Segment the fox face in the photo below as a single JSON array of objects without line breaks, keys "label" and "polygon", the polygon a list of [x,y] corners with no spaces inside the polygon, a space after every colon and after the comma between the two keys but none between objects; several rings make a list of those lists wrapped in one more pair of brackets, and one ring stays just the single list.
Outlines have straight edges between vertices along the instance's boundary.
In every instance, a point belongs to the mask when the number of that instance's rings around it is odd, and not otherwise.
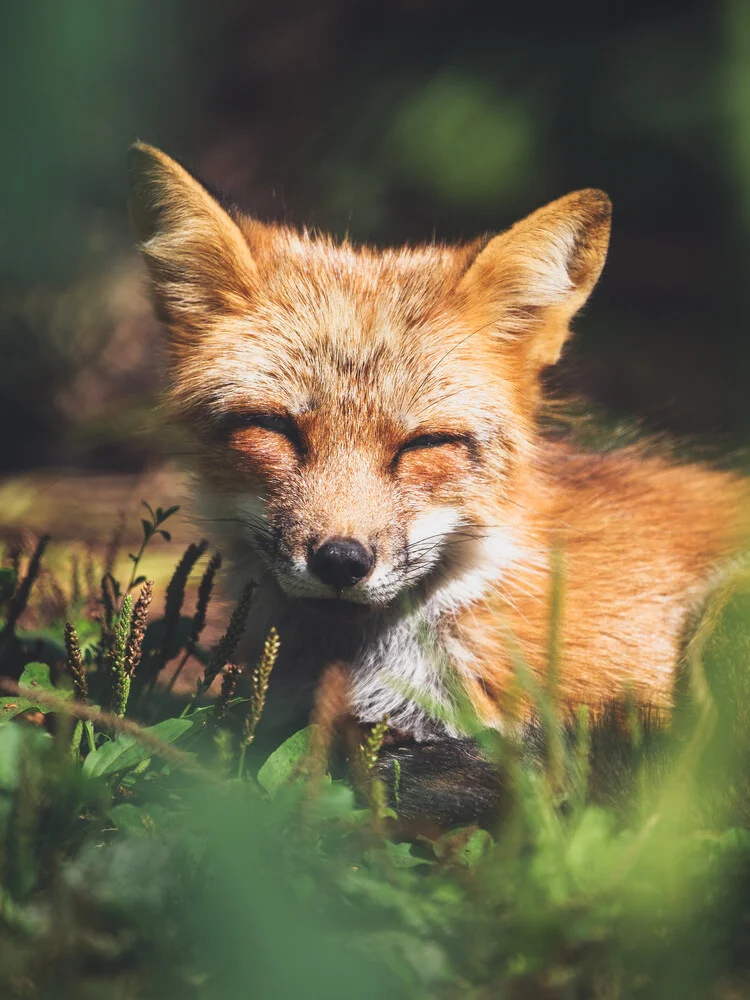
[{"label": "fox face", "polygon": [[193,435],[203,514],[217,525],[246,575],[270,579],[289,597],[356,614],[414,604],[443,610],[458,607],[479,596],[524,550],[517,486],[533,460],[539,371],[557,360],[573,314],[587,298],[603,265],[609,230],[610,202],[600,191],[586,190],[563,198],[496,237],[454,247],[433,245],[380,252],[260,223],[223,207],[179,165],[153,148],[137,145],[131,152],[132,217],[149,268],[156,311],[168,329],[168,401]]},{"label": "fox face", "polygon": [[[420,598],[463,578],[470,564],[475,575],[488,557],[493,565],[506,557],[504,534],[495,526],[486,502],[487,489],[511,476],[516,455],[522,448],[506,379],[482,374],[481,362],[469,352],[471,329],[439,284],[455,281],[455,262],[448,254],[395,257],[387,268],[376,258],[339,250],[276,234],[286,244],[260,299],[249,305],[240,337],[218,352],[225,360],[204,366],[199,413],[205,421],[201,466],[205,507],[216,516],[234,518],[238,533],[288,596],[343,601],[384,608],[402,594]],[[287,288],[307,289],[305,297],[283,297]],[[206,400],[216,400],[206,413]]]}]

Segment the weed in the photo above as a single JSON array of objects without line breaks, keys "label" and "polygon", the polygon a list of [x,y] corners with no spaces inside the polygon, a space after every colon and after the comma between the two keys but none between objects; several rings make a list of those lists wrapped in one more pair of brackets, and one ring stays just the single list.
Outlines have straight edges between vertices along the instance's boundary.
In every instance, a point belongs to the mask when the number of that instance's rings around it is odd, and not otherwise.
[{"label": "weed", "polygon": [[[750,616],[741,581],[722,579],[687,649],[677,720],[672,727],[632,704],[565,716],[555,698],[559,635],[553,619],[547,682],[536,682],[509,636],[518,689],[515,704],[532,703],[535,717],[504,735],[486,731],[457,685],[448,720],[472,737],[505,787],[509,805],[492,829],[434,830],[393,839],[403,801],[418,778],[393,757],[387,788],[381,763],[388,755],[387,719],[350,744],[352,778],[331,773],[325,757],[346,714],[347,668],[334,663],[321,684],[311,725],[285,741],[262,763],[250,755],[283,636],[272,630],[253,669],[233,663],[252,601],[253,585],[246,586],[213,653],[200,646],[221,561],[215,555],[203,571],[194,616],[182,615],[187,580],[206,547],[189,547],[168,584],[164,615],[148,618],[154,587],[142,572],[151,542],[173,511],[147,508],[144,537],[125,586],[114,576],[114,565],[71,564],[70,580],[51,603],[42,592],[44,543],[36,546],[22,574],[20,555],[10,551],[0,575],[3,662],[19,680],[6,679],[0,705],[0,987],[2,997],[231,1000],[252,995],[292,1000],[309,996],[436,1000],[506,998],[704,1000],[708,997],[750,997],[750,962],[745,943],[750,911],[750,797],[746,772],[750,685],[745,681]],[[188,702],[155,684],[169,662],[185,666],[192,656],[204,669]],[[560,558],[552,602],[559,619],[564,575]],[[218,675],[222,689],[213,704],[205,698]],[[54,606],[54,620],[42,622],[40,609]]]}]

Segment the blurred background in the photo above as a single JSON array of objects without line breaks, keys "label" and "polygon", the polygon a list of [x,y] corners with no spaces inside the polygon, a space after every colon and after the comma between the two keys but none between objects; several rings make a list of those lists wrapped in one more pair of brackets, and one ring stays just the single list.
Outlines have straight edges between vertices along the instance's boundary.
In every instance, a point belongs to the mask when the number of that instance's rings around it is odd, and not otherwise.
[{"label": "blurred background", "polygon": [[[109,2],[94,0],[36,0],[32,5],[4,1],[0,7],[0,425],[0,472],[7,477],[49,475],[153,475],[163,464],[165,434],[155,411],[157,329],[150,317],[125,212],[126,146],[138,136],[167,150],[261,218],[318,226],[375,243],[463,238],[504,227],[539,205],[579,186],[602,186],[615,201],[614,234],[609,263],[556,381],[563,390],[586,395],[609,422],[641,418],[646,429],[685,433],[728,449],[745,443],[750,429],[748,283],[750,272],[750,5],[743,0],[653,0],[623,4],[504,4],[464,0],[176,0]],[[0,492],[1,517],[13,517],[14,492]]]}]

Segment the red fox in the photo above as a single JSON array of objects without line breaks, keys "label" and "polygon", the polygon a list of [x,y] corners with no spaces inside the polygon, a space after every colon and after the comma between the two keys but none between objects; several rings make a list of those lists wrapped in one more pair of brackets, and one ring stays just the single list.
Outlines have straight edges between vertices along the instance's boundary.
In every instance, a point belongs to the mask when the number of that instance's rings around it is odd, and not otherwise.
[{"label": "red fox", "polygon": [[514,688],[511,641],[538,678],[547,670],[551,587],[550,552],[560,546],[565,570],[557,685],[563,703],[596,705],[631,690],[642,701],[668,709],[688,613],[703,593],[714,569],[742,545],[745,483],[734,474],[670,462],[633,448],[610,454],[586,453],[540,434],[541,372],[560,358],[573,316],[587,300],[604,266],[612,209],[605,193],[587,188],[558,199],[498,235],[455,246],[432,244],[381,251],[255,220],[215,199],[193,176],[161,151],[138,142],[130,151],[131,214],[150,276],[155,307],[168,332],[168,403],[195,438],[195,470],[201,511],[215,529],[240,581],[257,580],[256,633],[276,624],[282,641],[278,668],[289,704],[311,686],[324,664],[339,659],[351,664],[351,709],[363,724],[388,719],[393,731],[418,743],[446,729],[424,709],[450,699],[450,675],[461,677],[482,720],[500,726]]}]

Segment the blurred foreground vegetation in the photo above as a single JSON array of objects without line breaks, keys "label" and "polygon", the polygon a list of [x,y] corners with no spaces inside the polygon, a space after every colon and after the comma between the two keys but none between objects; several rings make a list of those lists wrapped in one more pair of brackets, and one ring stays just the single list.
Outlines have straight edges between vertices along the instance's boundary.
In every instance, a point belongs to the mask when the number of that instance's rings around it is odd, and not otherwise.
[{"label": "blurred foreground vegetation", "polygon": [[[221,561],[202,544],[187,547],[166,588],[164,612],[154,610],[149,558],[166,546],[172,510],[143,507],[142,541],[121,579],[75,562],[44,575],[45,539],[26,552],[8,550],[0,576],[5,625],[0,641],[4,670],[20,677],[4,681],[0,727],[0,981],[2,996],[30,998],[301,998],[652,998],[660,1000],[750,997],[750,832],[747,650],[750,576],[738,569],[719,582],[688,650],[680,708],[669,730],[633,706],[564,720],[554,708],[554,692],[533,687],[522,663],[517,664],[519,686],[534,697],[540,718],[532,740],[484,732],[464,707],[462,721],[502,772],[509,804],[496,829],[465,828],[401,839],[398,832],[398,773],[381,776],[376,764],[385,726],[363,732],[345,774],[328,775],[320,729],[310,725],[267,755],[253,756],[254,737],[281,636],[270,633],[260,663],[240,670],[231,663],[253,593],[248,587],[216,643],[205,647],[201,637]],[[196,686],[177,696],[164,682],[190,657],[200,664]],[[184,599],[190,575],[199,580],[195,610]],[[213,681],[214,700],[201,698]]]}]

